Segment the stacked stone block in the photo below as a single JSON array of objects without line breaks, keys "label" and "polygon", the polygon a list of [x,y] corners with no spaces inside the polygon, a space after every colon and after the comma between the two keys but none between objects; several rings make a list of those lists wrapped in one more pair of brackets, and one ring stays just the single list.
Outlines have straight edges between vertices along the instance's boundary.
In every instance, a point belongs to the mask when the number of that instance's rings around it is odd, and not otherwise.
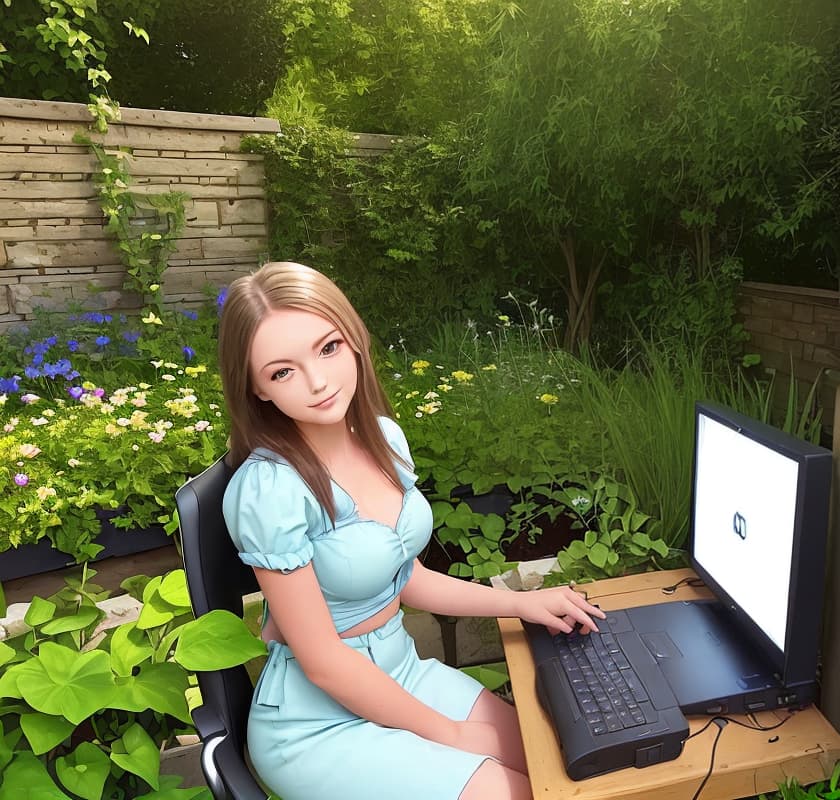
[{"label": "stacked stone block", "polygon": [[103,136],[90,129],[90,116],[84,105],[0,98],[0,330],[31,318],[37,306],[60,310],[74,305],[102,309],[137,309],[141,299],[122,290],[125,274],[114,239],[106,230],[92,177],[99,165],[88,147],[73,142],[77,131],[108,147],[127,148],[133,191],[139,193],[186,192],[187,224],[162,280],[166,304],[192,306],[206,299],[207,286],[222,286],[267,258],[267,213],[262,156],[239,153],[243,135],[280,132],[277,120],[122,108],[121,117]]}]

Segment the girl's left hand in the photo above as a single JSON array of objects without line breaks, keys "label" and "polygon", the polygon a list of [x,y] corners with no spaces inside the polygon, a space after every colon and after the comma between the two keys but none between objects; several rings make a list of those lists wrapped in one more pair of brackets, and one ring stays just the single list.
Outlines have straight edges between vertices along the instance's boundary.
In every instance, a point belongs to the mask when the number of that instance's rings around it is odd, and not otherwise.
[{"label": "girl's left hand", "polygon": [[584,634],[599,630],[592,617],[605,620],[606,614],[599,608],[589,603],[584,596],[568,586],[518,593],[520,602],[518,615],[521,619],[546,626],[551,634],[572,632],[576,623],[580,623],[580,632]]}]

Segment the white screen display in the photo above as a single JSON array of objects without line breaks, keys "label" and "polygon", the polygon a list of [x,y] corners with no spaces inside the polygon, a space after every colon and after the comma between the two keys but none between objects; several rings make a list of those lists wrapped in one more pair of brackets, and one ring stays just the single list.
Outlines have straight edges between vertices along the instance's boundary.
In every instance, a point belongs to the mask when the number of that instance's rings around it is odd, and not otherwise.
[{"label": "white screen display", "polygon": [[784,651],[796,502],[798,462],[702,414],[698,415],[694,511],[694,555],[697,561],[780,649]]}]

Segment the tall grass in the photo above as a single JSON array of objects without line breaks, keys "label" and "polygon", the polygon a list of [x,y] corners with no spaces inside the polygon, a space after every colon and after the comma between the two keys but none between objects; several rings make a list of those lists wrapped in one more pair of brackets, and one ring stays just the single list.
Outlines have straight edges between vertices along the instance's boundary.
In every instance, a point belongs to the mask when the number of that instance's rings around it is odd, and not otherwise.
[{"label": "tall grass", "polygon": [[690,479],[694,429],[694,404],[696,400],[711,399],[717,395],[715,378],[705,370],[702,356],[685,348],[660,348],[644,342],[640,355],[620,369],[610,369],[598,363],[592,353],[584,352],[576,363],[564,358],[558,364],[567,371],[569,383],[574,387],[581,409],[602,432],[602,468],[625,482],[634,491],[642,509],[660,520],[659,530],[654,530],[670,547],[679,548],[685,545],[688,533],[690,498]]}]

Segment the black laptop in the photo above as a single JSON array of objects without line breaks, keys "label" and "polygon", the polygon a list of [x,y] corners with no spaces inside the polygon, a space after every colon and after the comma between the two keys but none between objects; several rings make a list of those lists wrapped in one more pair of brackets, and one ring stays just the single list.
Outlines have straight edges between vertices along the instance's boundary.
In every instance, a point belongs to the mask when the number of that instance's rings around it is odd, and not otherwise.
[{"label": "black laptop", "polygon": [[607,620],[599,622],[600,634],[551,636],[543,626],[524,625],[535,661],[538,697],[554,723],[569,777],[576,780],[630,766],[642,767],[678,757],[689,732],[685,714],[722,714],[805,706],[817,698],[817,663],[823,593],[832,460],[831,452],[716,404],[695,404],[695,444],[692,483],[690,553],[693,569],[715,595],[715,600],[669,602],[608,613]]}]

